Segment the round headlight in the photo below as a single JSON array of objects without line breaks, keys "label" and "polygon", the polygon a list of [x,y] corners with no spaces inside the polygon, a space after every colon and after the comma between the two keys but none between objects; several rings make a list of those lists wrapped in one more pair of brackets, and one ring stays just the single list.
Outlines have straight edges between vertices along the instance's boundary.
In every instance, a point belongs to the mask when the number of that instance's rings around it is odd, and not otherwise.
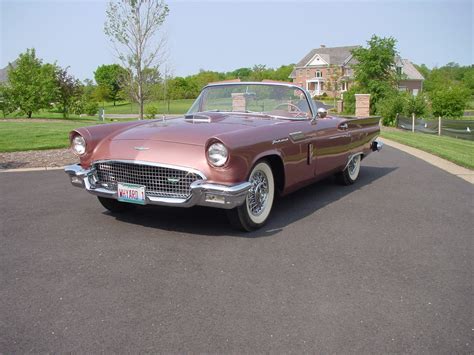
[{"label": "round headlight", "polygon": [[221,143],[215,143],[211,145],[210,145],[207,152],[208,158],[209,163],[214,166],[219,167],[223,166],[227,161],[228,157],[228,152],[226,147]]},{"label": "round headlight", "polygon": [[86,151],[86,144],[85,140],[82,136],[78,135],[74,137],[72,141],[71,147],[73,151],[76,155],[83,155]]}]

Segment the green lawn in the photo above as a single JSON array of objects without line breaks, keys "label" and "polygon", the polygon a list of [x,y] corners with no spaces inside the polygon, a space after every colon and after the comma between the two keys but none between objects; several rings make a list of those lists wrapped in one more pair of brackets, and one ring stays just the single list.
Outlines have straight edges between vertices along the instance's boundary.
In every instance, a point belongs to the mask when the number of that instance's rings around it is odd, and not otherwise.
[{"label": "green lawn", "polygon": [[63,121],[40,122],[32,120],[31,122],[24,122],[0,121],[0,152],[7,152],[31,150],[39,150],[61,148],[69,147],[68,135],[71,130],[83,126],[89,126],[103,123],[96,120],[86,119],[78,119],[76,120],[71,119]]},{"label": "green lawn", "polygon": [[381,136],[388,139],[410,146],[414,147],[433,154],[462,166],[466,167],[470,169],[474,169],[474,142],[466,140],[453,138],[450,137],[399,131],[382,131]]},{"label": "green lawn", "polygon": [[[191,106],[195,99],[180,99],[176,100],[171,100],[170,102],[169,111],[167,102],[159,101],[149,102],[145,104],[145,113],[146,111],[146,107],[152,105],[158,107],[158,114],[182,114],[186,113]],[[107,102],[105,103],[99,104],[100,107],[104,107],[106,115],[109,114],[138,114],[139,109],[137,103],[121,102],[117,102],[115,107],[112,102]]]}]

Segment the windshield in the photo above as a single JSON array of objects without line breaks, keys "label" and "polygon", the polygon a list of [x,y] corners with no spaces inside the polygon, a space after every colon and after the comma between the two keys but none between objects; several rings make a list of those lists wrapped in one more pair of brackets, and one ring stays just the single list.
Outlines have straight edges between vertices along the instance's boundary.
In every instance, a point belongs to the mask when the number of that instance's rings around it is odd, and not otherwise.
[{"label": "windshield", "polygon": [[312,116],[310,108],[303,90],[290,86],[270,84],[247,84],[227,84],[205,87],[188,112],[190,114],[198,112],[211,111],[236,112],[247,112],[267,114],[282,117],[304,119]]}]

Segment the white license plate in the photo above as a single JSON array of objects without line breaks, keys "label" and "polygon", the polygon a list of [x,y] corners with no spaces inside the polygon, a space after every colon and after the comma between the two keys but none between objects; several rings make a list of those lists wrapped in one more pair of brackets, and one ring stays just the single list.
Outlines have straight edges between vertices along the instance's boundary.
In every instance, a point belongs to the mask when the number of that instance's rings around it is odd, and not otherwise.
[{"label": "white license plate", "polygon": [[138,204],[145,205],[145,186],[141,185],[132,184],[126,183],[118,183],[117,186],[118,201]]}]

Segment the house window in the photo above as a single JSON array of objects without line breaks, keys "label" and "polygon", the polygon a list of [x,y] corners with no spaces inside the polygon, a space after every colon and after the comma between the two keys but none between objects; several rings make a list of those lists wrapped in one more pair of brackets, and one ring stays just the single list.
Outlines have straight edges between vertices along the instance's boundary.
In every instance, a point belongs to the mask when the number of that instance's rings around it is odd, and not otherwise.
[{"label": "house window", "polygon": [[316,71],[316,77],[320,78],[321,77],[322,77],[321,71],[317,70],[319,71]]},{"label": "house window", "polygon": [[402,67],[397,67],[396,70],[397,74],[400,75],[402,74]]}]

